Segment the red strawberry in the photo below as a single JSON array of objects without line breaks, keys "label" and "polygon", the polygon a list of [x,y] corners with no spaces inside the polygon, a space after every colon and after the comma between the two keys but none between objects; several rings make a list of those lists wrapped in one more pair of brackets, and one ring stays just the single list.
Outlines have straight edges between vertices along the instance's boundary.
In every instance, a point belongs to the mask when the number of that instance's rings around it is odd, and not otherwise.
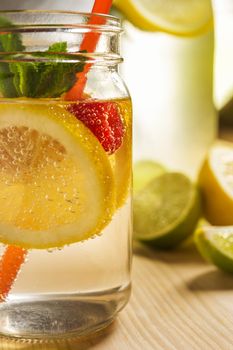
[{"label": "red strawberry", "polygon": [[98,139],[107,153],[111,154],[114,153],[121,145],[123,140],[124,132],[124,125],[122,120],[116,103],[107,101],[103,102],[98,102],[95,101],[91,102],[82,102],[77,104],[73,104],[68,107],[69,112],[73,114],[89,128]]}]

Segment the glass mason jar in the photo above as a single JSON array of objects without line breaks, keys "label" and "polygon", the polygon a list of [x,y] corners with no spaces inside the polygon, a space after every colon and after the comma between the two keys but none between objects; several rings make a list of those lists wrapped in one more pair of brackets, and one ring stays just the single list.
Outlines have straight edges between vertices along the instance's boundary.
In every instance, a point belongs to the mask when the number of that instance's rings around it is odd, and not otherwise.
[{"label": "glass mason jar", "polygon": [[131,104],[127,89],[118,73],[118,64],[122,61],[117,47],[121,30],[119,19],[109,16],[77,13],[21,11],[0,13],[0,163],[0,239],[1,243],[0,278],[0,334],[5,336],[32,339],[44,339],[80,336],[97,330],[109,324],[128,301],[130,290],[131,240],[131,215],[130,198],[131,176]]}]

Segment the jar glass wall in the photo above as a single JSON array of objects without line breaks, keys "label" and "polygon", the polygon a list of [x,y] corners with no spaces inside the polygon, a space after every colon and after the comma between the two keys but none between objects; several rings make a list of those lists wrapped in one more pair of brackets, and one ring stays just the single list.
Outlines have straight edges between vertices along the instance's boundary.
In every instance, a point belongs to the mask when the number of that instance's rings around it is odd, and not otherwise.
[{"label": "jar glass wall", "polygon": [[[83,335],[99,329],[110,323],[127,302],[130,294],[131,242],[131,208],[130,199],[131,177],[131,102],[126,88],[118,73],[118,64],[122,61],[118,49],[118,42],[121,31],[119,22],[115,17],[76,13],[23,11],[19,12],[1,12],[0,17],[0,150],[0,240],[1,244],[0,283],[1,302],[0,307],[0,333],[6,336],[33,339],[59,338]],[[98,43],[94,51],[88,46],[94,39]],[[89,23],[95,18],[95,25]]]}]

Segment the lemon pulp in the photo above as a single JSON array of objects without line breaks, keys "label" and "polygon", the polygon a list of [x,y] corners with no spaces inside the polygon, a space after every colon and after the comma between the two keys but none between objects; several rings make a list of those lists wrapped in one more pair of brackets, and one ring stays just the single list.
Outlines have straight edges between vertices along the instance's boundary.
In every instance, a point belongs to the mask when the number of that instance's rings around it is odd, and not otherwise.
[{"label": "lemon pulp", "polygon": [[233,147],[231,143],[221,141],[214,144],[210,150],[200,172],[199,178],[199,182],[204,200],[204,212],[207,219],[212,225],[233,225],[233,183],[232,179],[233,169]]},{"label": "lemon pulp", "polygon": [[56,105],[48,105],[31,103],[2,103],[0,107],[0,161],[1,165],[0,176],[0,241],[6,244],[12,244],[27,248],[45,248],[58,247],[86,239],[100,232],[111,220],[115,207],[115,189],[114,178],[109,160],[104,150],[94,135],[79,121],[63,108]]}]

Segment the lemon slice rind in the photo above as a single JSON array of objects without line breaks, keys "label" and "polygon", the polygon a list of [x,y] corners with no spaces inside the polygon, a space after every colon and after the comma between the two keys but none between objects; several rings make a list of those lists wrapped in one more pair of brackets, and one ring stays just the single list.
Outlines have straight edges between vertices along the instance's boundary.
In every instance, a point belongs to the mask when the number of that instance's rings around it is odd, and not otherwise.
[{"label": "lemon slice rind", "polygon": [[[36,248],[40,249],[60,247],[69,244],[87,239],[100,233],[103,229],[111,220],[114,210],[115,191],[113,174],[111,168],[108,158],[102,147],[93,135],[84,125],[68,112],[58,106],[54,106],[11,104],[2,104],[0,107],[0,129],[14,126],[34,129],[41,134],[49,135],[56,139],[65,148],[69,158],[69,163],[72,163],[72,169],[78,168],[82,175],[82,188],[80,189],[84,203],[80,203],[83,208],[77,213],[77,221],[57,225],[56,220],[50,222],[50,227],[41,229],[38,228],[34,229],[32,224],[30,229],[23,227],[21,218],[25,218],[22,207],[22,203],[23,199],[19,201],[20,208],[15,211],[15,217],[5,222],[0,222],[0,240],[2,243],[20,246],[24,248]],[[56,212],[51,214],[59,219],[59,209],[55,202],[52,207]],[[24,197],[28,197],[27,188],[27,184],[24,184]],[[45,188],[51,179],[47,179],[44,184]],[[48,211],[48,220],[51,213]],[[46,220],[42,219],[46,226]],[[43,185],[43,178],[40,180]],[[39,201],[36,197],[34,201]],[[35,219],[37,213],[34,213]],[[22,193],[22,187],[20,187]]]},{"label": "lemon slice rind", "polygon": [[213,225],[222,226],[233,225],[233,196],[232,192],[233,184],[233,148],[232,143],[221,141],[215,143],[209,152],[200,172],[199,179],[199,183],[202,193],[204,199],[203,204],[204,213],[208,221]]}]

